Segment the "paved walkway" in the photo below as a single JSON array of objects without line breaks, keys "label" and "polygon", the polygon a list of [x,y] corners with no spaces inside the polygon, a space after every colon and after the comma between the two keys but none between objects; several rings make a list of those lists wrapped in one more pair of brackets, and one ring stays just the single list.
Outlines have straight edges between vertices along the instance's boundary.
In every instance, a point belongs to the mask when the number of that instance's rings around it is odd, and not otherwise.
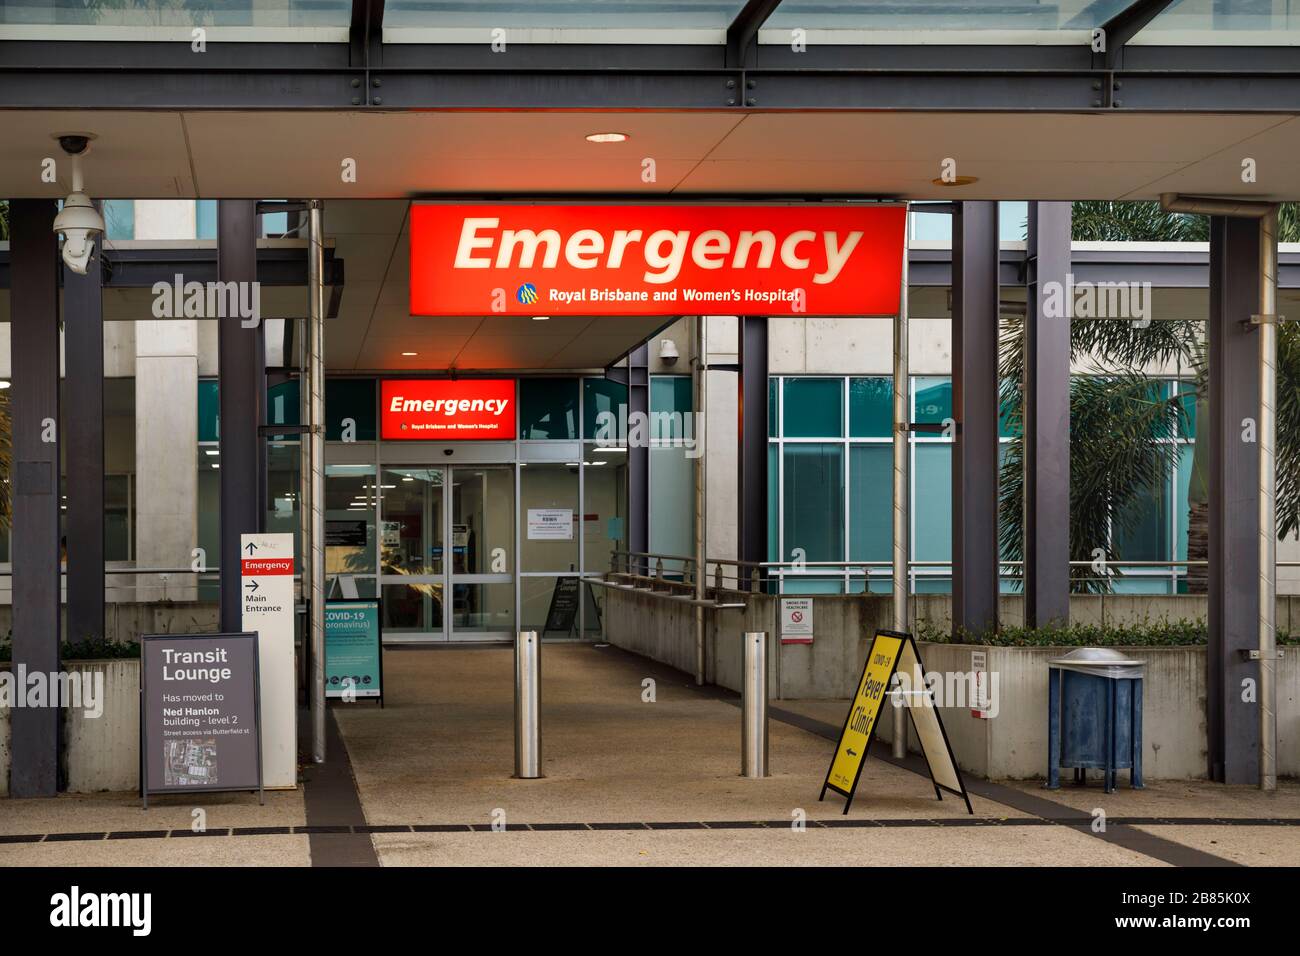
[{"label": "paved walkway", "polygon": [[[0,801],[0,866],[39,863],[109,865],[238,864],[338,865],[657,864],[1071,865],[1300,864],[1300,787],[1288,782],[1278,794],[1192,783],[1166,783],[1104,796],[1099,786],[1048,793],[1032,782],[1002,785],[970,780],[974,818],[951,796],[940,802],[916,757],[896,764],[881,745],[869,759],[850,815],[837,795],[817,800],[845,702],[774,701],[770,737],[770,779],[739,778],[739,713],[734,695],[695,686],[679,673],[612,648],[558,643],[543,651],[544,780],[513,780],[512,654],[500,647],[393,650],[385,657],[386,707],[367,702],[333,707],[331,759],[325,767],[304,767],[305,787],[296,792],[268,793],[265,808],[247,795],[221,794],[204,799],[208,839],[190,839],[192,803],[163,797],[142,812],[133,793],[64,797],[50,801]],[[1107,831],[1095,834],[1090,827],[1097,807],[1106,811]]]}]

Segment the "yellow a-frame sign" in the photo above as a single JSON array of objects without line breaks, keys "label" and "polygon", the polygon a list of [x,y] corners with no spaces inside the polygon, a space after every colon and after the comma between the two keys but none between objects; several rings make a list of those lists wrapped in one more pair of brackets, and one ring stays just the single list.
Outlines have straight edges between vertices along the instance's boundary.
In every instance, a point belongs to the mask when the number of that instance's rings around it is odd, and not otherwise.
[{"label": "yellow a-frame sign", "polygon": [[926,685],[924,672],[913,636],[903,632],[880,630],[875,635],[819,798],[823,800],[828,789],[846,797],[844,813],[848,813],[870,746],[876,724],[896,672],[905,688],[902,698],[925,756],[937,797],[942,800],[942,791],[946,790],[962,797],[969,812],[973,814],[971,803],[932,696]]}]

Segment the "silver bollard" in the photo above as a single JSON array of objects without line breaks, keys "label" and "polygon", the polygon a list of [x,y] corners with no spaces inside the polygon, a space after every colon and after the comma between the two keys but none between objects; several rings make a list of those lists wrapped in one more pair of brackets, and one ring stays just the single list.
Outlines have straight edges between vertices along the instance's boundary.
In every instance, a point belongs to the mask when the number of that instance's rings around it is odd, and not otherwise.
[{"label": "silver bollard", "polygon": [[767,632],[746,632],[744,636],[742,686],[742,776],[753,779],[763,778],[768,775],[768,699],[767,676]]},{"label": "silver bollard", "polygon": [[540,641],[537,631],[519,631],[515,643],[515,778],[534,779],[542,777],[541,766],[540,699]]}]

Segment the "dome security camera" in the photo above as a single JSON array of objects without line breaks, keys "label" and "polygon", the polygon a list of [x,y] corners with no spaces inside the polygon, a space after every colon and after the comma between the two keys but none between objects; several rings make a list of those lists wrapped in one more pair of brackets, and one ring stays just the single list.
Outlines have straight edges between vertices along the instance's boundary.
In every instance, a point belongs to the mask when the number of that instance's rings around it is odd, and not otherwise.
[{"label": "dome security camera", "polygon": [[73,173],[73,189],[53,222],[53,231],[64,236],[62,247],[62,258],[69,269],[80,275],[85,275],[94,251],[95,237],[105,234],[104,218],[83,190],[82,173],[80,159],[87,149],[92,136],[88,134],[61,134],[56,137],[64,151],[72,157]]},{"label": "dome security camera", "polygon": [[105,232],[105,226],[103,218],[85,193],[75,190],[65,201],[53,224],[54,233],[63,233],[62,258],[69,269],[80,275],[85,275],[94,250],[95,238]]},{"label": "dome security camera", "polygon": [[664,364],[669,365],[674,365],[679,357],[679,352],[675,342],[669,338],[665,338],[661,340],[659,352],[659,357]]}]

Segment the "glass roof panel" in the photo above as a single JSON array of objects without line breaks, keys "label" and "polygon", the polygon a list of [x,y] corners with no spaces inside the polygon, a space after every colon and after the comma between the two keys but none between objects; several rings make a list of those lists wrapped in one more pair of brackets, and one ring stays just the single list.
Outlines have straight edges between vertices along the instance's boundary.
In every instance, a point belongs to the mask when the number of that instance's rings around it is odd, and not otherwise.
[{"label": "glass roof panel", "polygon": [[351,16],[351,0],[0,0],[0,37],[11,39],[133,40],[190,40],[193,29],[201,26],[213,36],[228,40],[320,42],[346,40]]},{"label": "glass roof panel", "polygon": [[[462,0],[386,0],[384,26],[385,38],[413,42],[490,42],[493,30],[504,30],[506,42],[625,42],[638,43],[671,42],[674,36],[686,42],[724,42],[726,29],[744,6],[744,0],[517,0],[513,2]],[[419,30],[418,38],[408,34]]]},{"label": "glass roof panel", "polygon": [[760,43],[789,44],[791,30],[806,30],[808,42],[917,44],[924,43],[1083,43],[1083,37],[1131,4],[1134,0],[939,0],[860,0],[848,3],[831,0],[783,0],[760,33]]},{"label": "glass roof panel", "polygon": [[1264,46],[1291,45],[1300,43],[1300,3],[1295,0],[1175,0],[1170,6],[1158,15],[1131,40],[1129,44],[1152,45],[1201,45]]}]

